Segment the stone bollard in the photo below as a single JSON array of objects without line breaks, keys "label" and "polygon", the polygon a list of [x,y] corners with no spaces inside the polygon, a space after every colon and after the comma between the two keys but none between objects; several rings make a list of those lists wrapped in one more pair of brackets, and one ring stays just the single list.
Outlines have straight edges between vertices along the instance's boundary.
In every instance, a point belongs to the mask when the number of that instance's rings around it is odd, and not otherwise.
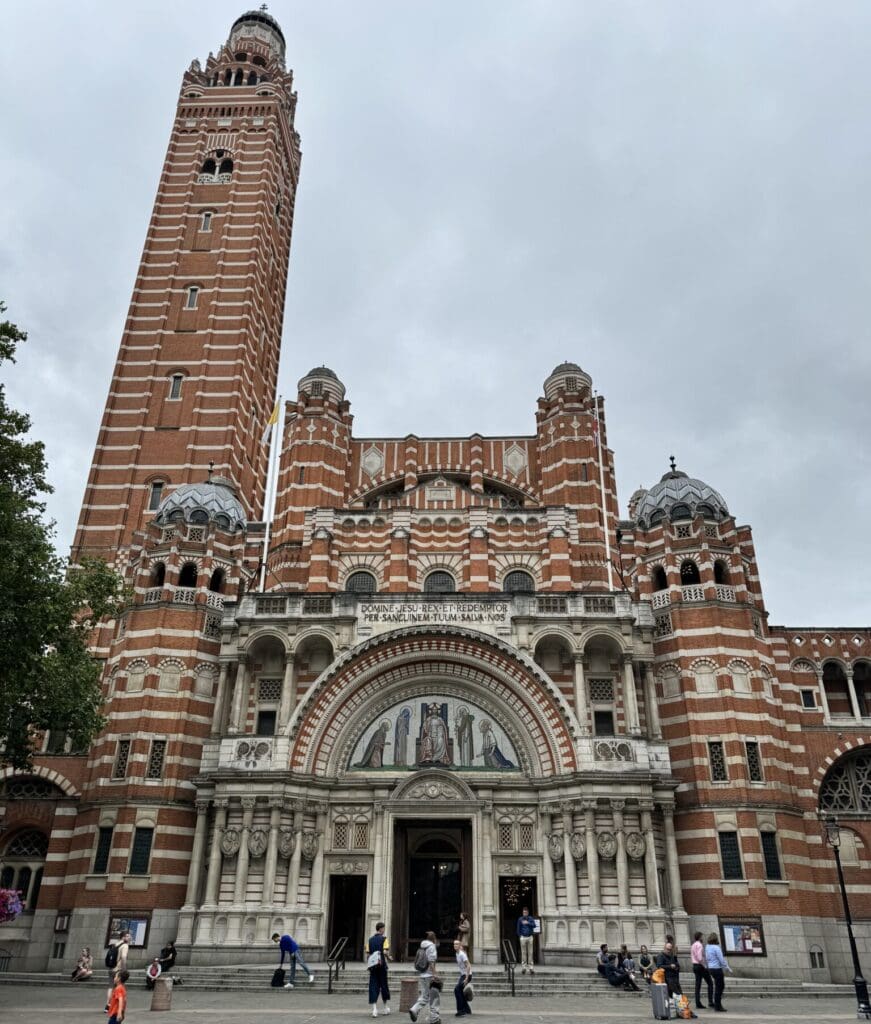
[{"label": "stone bollard", "polygon": [[165,1011],[171,1009],[173,981],[172,977],[166,976],[161,976],[156,979],[153,992],[150,1011]]},{"label": "stone bollard", "polygon": [[400,998],[399,1013],[407,1012],[414,1004],[417,1001],[419,989],[418,980],[415,978],[403,978],[399,981],[401,986],[400,993]]}]

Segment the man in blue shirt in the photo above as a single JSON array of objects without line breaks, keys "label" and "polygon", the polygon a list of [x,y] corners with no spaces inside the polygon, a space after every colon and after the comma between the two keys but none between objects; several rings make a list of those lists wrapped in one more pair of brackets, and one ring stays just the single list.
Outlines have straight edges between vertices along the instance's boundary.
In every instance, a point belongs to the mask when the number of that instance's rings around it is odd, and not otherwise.
[{"label": "man in blue shirt", "polygon": [[306,971],[310,983],[314,982],[314,975],[305,962],[301,954],[299,946],[291,936],[286,934],[282,936],[275,932],[271,937],[273,942],[278,942],[281,953],[279,967],[283,966],[285,955],[289,957],[290,967],[290,977],[288,982],[283,986],[287,989],[293,989],[295,980],[297,963]]},{"label": "man in blue shirt", "polygon": [[534,957],[533,948],[535,928],[535,919],[530,915],[528,907],[524,906],[521,915],[517,921],[517,933],[519,941],[522,970],[523,975],[529,970],[530,974],[534,973]]}]

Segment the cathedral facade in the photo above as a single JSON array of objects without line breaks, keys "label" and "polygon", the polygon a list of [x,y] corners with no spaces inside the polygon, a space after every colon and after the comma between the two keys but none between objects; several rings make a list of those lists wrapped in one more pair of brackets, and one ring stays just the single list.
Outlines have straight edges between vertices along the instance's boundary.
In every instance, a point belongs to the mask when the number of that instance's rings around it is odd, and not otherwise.
[{"label": "cathedral facade", "polygon": [[[356,437],[345,383],[325,365],[307,371],[271,432],[300,147],[294,124],[296,97],[278,22],[261,9],[240,16],[219,52],[187,70],[88,482],[72,556],[103,555],[125,576],[135,597],[121,620],[102,624],[94,644],[102,662],[107,725],[85,753],[49,733],[30,773],[4,772],[0,794],[0,884],[21,889],[28,912],[0,929],[0,944],[30,969],[61,969],[82,944],[100,950],[111,933],[128,926],[141,959],[173,937],[190,963],[262,961],[274,931],[288,931],[317,959],[346,937],[353,957],[381,918],[400,957],[409,959],[427,929],[451,941],[461,910],[470,914],[473,961],[498,963],[524,904],[541,920],[535,955],[545,964],[588,964],[599,943],[657,946],[671,933],[684,951],[694,930],[719,931],[740,973],[844,980],[851,974],[831,852],[822,841],[819,812],[837,813],[843,827],[841,853],[862,945],[871,904],[863,881],[871,839],[871,632],[769,624],[750,527],[738,524],[722,494],[671,464],[658,482],[633,494],[621,518],[603,400],[580,365],[564,362],[545,377],[536,409],[517,413],[532,431],[505,437]],[[275,513],[266,526],[268,437],[278,448]]]}]

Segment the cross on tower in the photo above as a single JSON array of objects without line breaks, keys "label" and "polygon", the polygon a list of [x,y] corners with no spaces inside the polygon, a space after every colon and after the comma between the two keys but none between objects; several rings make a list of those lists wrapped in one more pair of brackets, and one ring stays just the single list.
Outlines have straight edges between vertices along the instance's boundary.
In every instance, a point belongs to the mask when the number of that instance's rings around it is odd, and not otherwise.
[{"label": "cross on tower", "polygon": [[671,471],[674,472],[676,469],[676,461],[674,456],[670,454],[669,458]]}]

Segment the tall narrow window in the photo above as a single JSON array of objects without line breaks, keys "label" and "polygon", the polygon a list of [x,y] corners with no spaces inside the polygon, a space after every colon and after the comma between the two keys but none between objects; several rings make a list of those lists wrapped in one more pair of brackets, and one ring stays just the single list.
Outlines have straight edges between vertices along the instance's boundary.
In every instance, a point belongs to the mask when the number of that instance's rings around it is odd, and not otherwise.
[{"label": "tall narrow window", "polygon": [[712,741],[708,743],[709,751],[709,757],[711,780],[715,782],[723,782],[728,781],[728,777],[724,752],[724,746],[722,741]]},{"label": "tall narrow window", "polygon": [[191,285],[187,288],[185,304],[185,308],[189,310],[196,309],[198,300],[199,288],[200,287]]},{"label": "tall narrow window", "polygon": [[129,870],[129,874],[147,874],[148,872],[154,829],[150,827],[136,827],[134,833]]},{"label": "tall narrow window", "polygon": [[653,576],[653,589],[658,592],[668,588],[668,583],[666,573],[662,566],[658,566],[654,569]]},{"label": "tall narrow window", "polygon": [[763,830],[760,834],[766,880],[781,881],[783,877],[782,870],[775,832]]},{"label": "tall narrow window", "polygon": [[724,880],[742,880],[743,876],[738,835],[736,831],[724,831],[719,833],[719,842],[722,868]]},{"label": "tall narrow window", "polygon": [[212,215],[212,211],[203,211],[201,215],[200,231],[207,232],[211,230]]},{"label": "tall narrow window", "polygon": [[759,743],[756,741],[746,741],[745,746],[749,781],[754,782],[763,782],[762,762],[760,754]]},{"label": "tall narrow window", "polygon": [[170,385],[169,398],[172,400],[176,400],[181,398],[183,375],[179,373],[177,374],[173,374],[170,380]]},{"label": "tall narrow window", "polygon": [[160,739],[154,739],[152,743],[146,770],[146,779],[154,780],[158,780],[163,777],[166,748],[166,740]]},{"label": "tall narrow window", "polygon": [[153,511],[157,510],[161,501],[164,484],[162,481],[156,481],[151,483],[149,493],[148,510]]},{"label": "tall narrow window", "polygon": [[95,857],[93,867],[93,873],[98,874],[103,874],[107,872],[110,853],[113,835],[113,826],[99,828]]},{"label": "tall narrow window", "polygon": [[116,756],[113,768],[112,779],[122,779],[126,777],[130,751],[131,741],[127,739],[118,740],[116,751]]}]

